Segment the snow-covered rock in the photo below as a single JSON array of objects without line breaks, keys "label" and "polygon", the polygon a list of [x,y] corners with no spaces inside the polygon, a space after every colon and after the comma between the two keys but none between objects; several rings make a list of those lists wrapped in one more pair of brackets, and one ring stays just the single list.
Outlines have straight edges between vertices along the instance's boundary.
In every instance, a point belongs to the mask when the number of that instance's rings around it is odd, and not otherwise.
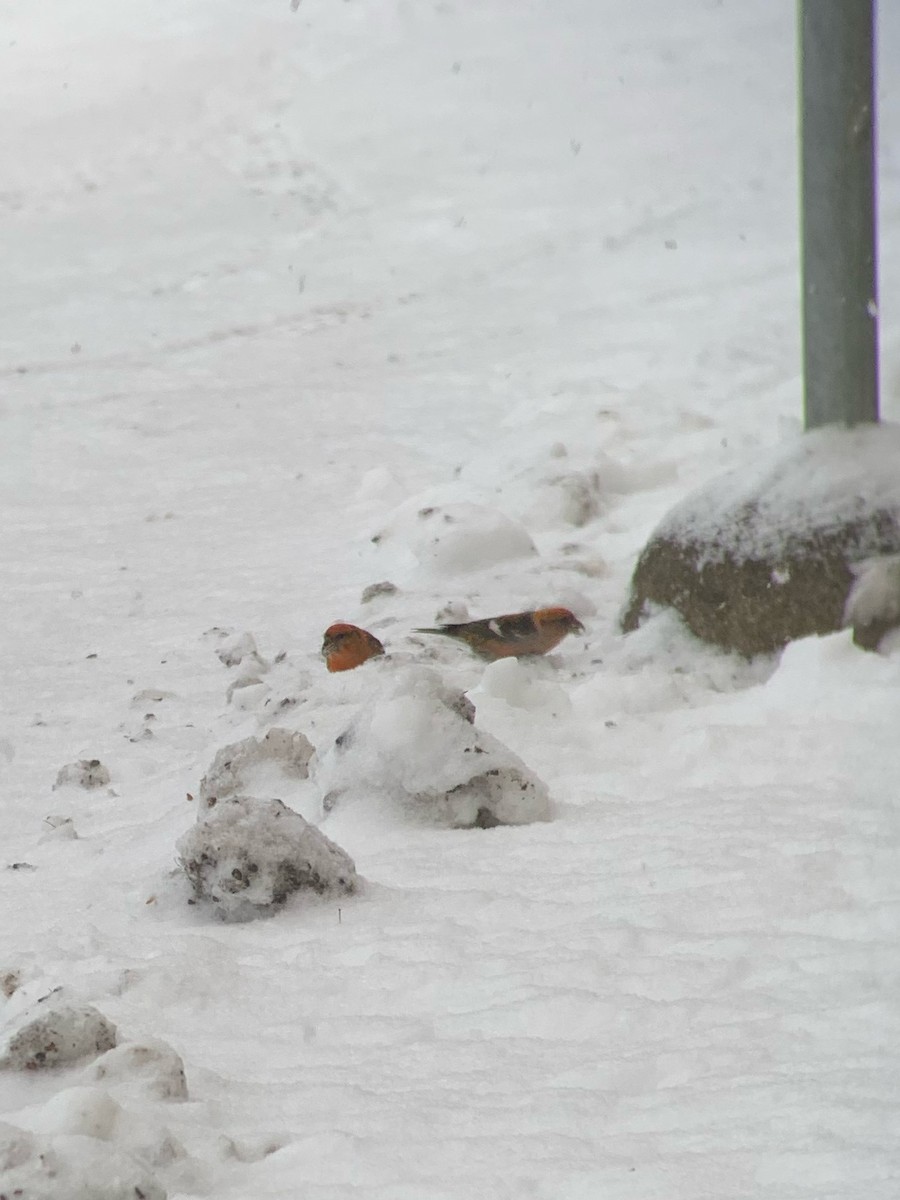
[{"label": "snow-covered rock", "polygon": [[211,902],[223,917],[234,920],[250,919],[280,906],[294,891],[353,893],[358,884],[354,863],[347,853],[277,799],[263,800],[239,796],[216,802],[199,823],[177,842],[180,862],[198,899]]},{"label": "snow-covered rock", "polygon": [[518,824],[550,818],[550,803],[547,788],[509,748],[474,724],[473,704],[461,693],[446,686],[435,672],[415,664],[382,675],[381,686],[344,732],[313,766],[314,780],[320,791],[326,813],[348,800],[386,799],[413,817],[443,826],[461,827]]},{"label": "snow-covered rock", "polygon": [[92,1005],[46,1003],[39,1008],[33,1007],[22,1014],[14,1027],[6,1036],[0,1051],[0,1066],[21,1070],[33,1070],[65,1065],[89,1057],[94,1057],[111,1049],[116,1045],[116,1027]]},{"label": "snow-covered rock", "polygon": [[621,623],[624,631],[633,631],[658,603],[673,606],[696,636],[749,657],[778,650],[790,641],[813,634],[824,634],[840,629],[853,577],[851,567],[868,558],[900,553],[900,425],[818,428],[708,483],[676,504],[658,525],[640,555],[632,577],[631,592]]}]

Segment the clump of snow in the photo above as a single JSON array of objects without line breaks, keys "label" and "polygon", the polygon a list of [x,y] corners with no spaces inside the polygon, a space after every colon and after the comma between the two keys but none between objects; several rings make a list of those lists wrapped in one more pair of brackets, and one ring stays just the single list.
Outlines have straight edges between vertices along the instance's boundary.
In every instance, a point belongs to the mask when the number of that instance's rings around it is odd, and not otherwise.
[{"label": "clump of snow", "polygon": [[249,1164],[259,1162],[288,1144],[288,1138],[284,1135],[259,1135],[249,1138],[239,1138],[223,1135],[220,1140],[219,1145],[220,1152],[223,1158]]},{"label": "clump of snow", "polygon": [[185,1100],[188,1095],[186,1077],[182,1059],[175,1050],[164,1041],[156,1039],[146,1039],[139,1042],[128,1042],[109,1050],[85,1069],[84,1076],[87,1080],[123,1087],[128,1091],[136,1091],[161,1100]]},{"label": "clump of snow", "polygon": [[536,555],[536,548],[525,527],[496,508],[470,502],[422,504],[419,499],[400,505],[372,540],[380,547],[394,546],[405,552],[407,559],[430,573],[454,575],[492,567],[501,562]]},{"label": "clump of snow", "polygon": [[248,659],[253,668],[262,672],[268,669],[269,664],[260,655],[254,636],[249,632],[243,632],[236,635],[226,636],[216,651],[217,658],[228,668],[244,664]]},{"label": "clump of snow", "polygon": [[460,827],[494,824],[519,824],[550,819],[550,803],[547,788],[509,748],[474,724],[472,706],[465,696],[444,684],[435,672],[415,664],[383,675],[381,685],[345,731],[312,767],[326,812],[348,801],[372,802],[381,799],[418,819],[443,826]]},{"label": "clump of snow", "polygon": [[[672,508],[654,532],[654,538],[703,545],[705,556],[696,565],[717,561],[726,554],[737,563],[753,559],[775,558],[793,546],[828,529],[859,526],[857,554],[860,558],[879,554],[882,531],[877,515],[893,513],[895,524],[900,524],[900,425],[882,424],[850,428],[828,427],[814,430],[716,479]],[[723,513],[728,513],[728,536],[721,538]]]},{"label": "clump of snow", "polygon": [[384,466],[379,466],[366,471],[358,482],[357,495],[361,500],[369,501],[388,498],[388,502],[395,504],[405,497],[407,492],[403,485],[389,469]]},{"label": "clump of snow", "polygon": [[669,461],[629,455],[627,462],[599,444],[607,439],[599,420],[604,414],[583,397],[557,397],[545,401],[537,413],[531,405],[509,415],[508,422],[526,426],[528,432],[500,457],[493,441],[487,451],[474,456],[462,469],[459,479],[500,500],[504,511],[523,521],[530,530],[557,530],[562,526],[581,528],[607,514],[625,496],[671,483],[677,472]]},{"label": "clump of snow", "polygon": [[262,704],[270,691],[263,681],[263,676],[271,670],[272,664],[259,652],[254,635],[248,631],[238,633],[217,627],[208,631],[206,636],[214,638],[219,642],[215,652],[218,658],[227,668],[240,668],[230,682],[226,692],[226,701],[241,710],[252,710]]},{"label": "clump of snow", "polygon": [[166,1200],[166,1192],[147,1167],[125,1152],[101,1137],[78,1134],[36,1135],[11,1125],[1,1125],[0,1130],[0,1188],[4,1197],[20,1197],[24,1200]]},{"label": "clump of snow", "polygon": [[363,590],[360,601],[361,604],[366,604],[377,598],[396,594],[398,590],[397,586],[389,581],[386,580],[367,585]]},{"label": "clump of snow", "polygon": [[590,455],[571,457],[567,447],[557,442],[548,447],[542,446],[531,462],[512,471],[497,490],[507,504],[519,512],[532,528],[555,529],[561,524],[578,528],[583,527],[600,515],[609,507],[614,496],[628,489],[625,473],[621,465],[603,453],[595,450]]},{"label": "clump of snow", "polygon": [[5,1039],[5,1044],[0,1051],[0,1066],[21,1070],[34,1070],[59,1066],[104,1053],[116,1046],[116,1028],[101,1012],[91,1005],[58,1004],[36,1013],[33,1008],[23,1014]]},{"label": "clump of snow", "polygon": [[464,601],[452,599],[446,602],[435,614],[433,620],[435,624],[460,624],[470,620],[470,614],[468,606]]},{"label": "clump of snow", "polygon": [[848,595],[845,611],[845,624],[852,625],[859,623],[867,624],[876,621],[900,622],[900,554],[876,557],[853,565],[852,569],[855,580]]},{"label": "clump of snow", "polygon": [[226,701],[234,706],[239,711],[254,711],[260,708],[270,696],[272,690],[261,679],[255,676],[240,677],[232,682],[226,691]]},{"label": "clump of snow", "polygon": [[220,800],[233,794],[261,790],[260,784],[269,782],[269,767],[274,764],[279,774],[288,778],[300,780],[307,778],[309,771],[308,765],[314,751],[312,744],[301,732],[276,727],[271,729],[261,738],[251,736],[239,742],[225,746],[217,752],[210,767],[201,780],[199,796],[202,803],[215,798]]},{"label": "clump of snow", "polygon": [[24,1130],[7,1123],[0,1123],[0,1172],[6,1173],[12,1169],[20,1166],[28,1160],[32,1153],[33,1137]]},{"label": "clump of snow", "polygon": [[109,771],[98,759],[83,759],[64,765],[58,772],[54,786],[56,788],[69,784],[76,785],[89,790],[109,785],[111,777]]},{"label": "clump of snow", "polygon": [[122,1108],[104,1088],[89,1086],[76,1086],[59,1091],[47,1102],[40,1116],[40,1124],[42,1131],[49,1133],[77,1134],[106,1141],[112,1140],[123,1113]]},{"label": "clump of snow", "polygon": [[179,860],[198,899],[211,902],[225,919],[243,920],[258,916],[283,904],[292,892],[308,889],[320,894],[325,892],[352,893],[359,886],[354,864],[347,853],[277,799],[262,800],[240,796],[216,802],[214,808],[177,842]]},{"label": "clump of snow", "polygon": [[188,1154],[180,1141],[155,1119],[153,1107],[139,1101],[134,1106],[125,1107],[104,1087],[84,1084],[65,1088],[51,1097],[40,1111],[30,1116],[30,1123],[35,1132],[53,1137],[61,1135],[96,1139],[125,1154],[151,1171],[185,1162]]},{"label": "clump of snow", "polygon": [[541,711],[552,718],[572,716],[572,705],[566,690],[554,679],[546,663],[524,662],[516,658],[507,658],[488,664],[477,688],[471,691],[477,705],[484,696],[501,700],[514,708]]},{"label": "clump of snow", "polygon": [[20,986],[22,981],[21,971],[15,970],[7,970],[0,973],[0,992],[4,997],[8,999],[13,996]]},{"label": "clump of snow", "polygon": [[41,835],[41,841],[77,840],[78,834],[72,818],[61,814],[51,814],[44,819],[48,829]]},{"label": "clump of snow", "polygon": [[153,688],[145,688],[136,693],[131,699],[131,707],[143,711],[148,708],[162,703],[166,700],[175,699],[177,694],[169,690]]}]

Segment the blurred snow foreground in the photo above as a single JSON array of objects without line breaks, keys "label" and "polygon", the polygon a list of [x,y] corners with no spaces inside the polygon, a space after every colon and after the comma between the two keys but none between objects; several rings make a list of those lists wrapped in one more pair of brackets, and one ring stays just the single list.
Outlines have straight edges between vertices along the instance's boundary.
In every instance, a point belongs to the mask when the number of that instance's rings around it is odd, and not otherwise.
[{"label": "blurred snow foreground", "polygon": [[171,1046],[157,1039],[118,1044],[116,1027],[92,1005],[73,1002],[58,988],[59,995],[46,996],[21,1011],[0,1052],[0,1066],[10,1070],[54,1074],[56,1069],[85,1062],[78,1084],[56,1091],[42,1107],[31,1110],[31,1131],[0,1122],[0,1195],[30,1200],[165,1200],[167,1193],[157,1177],[158,1169],[187,1160],[186,1151],[153,1114],[168,1102],[188,1099],[183,1061]]},{"label": "blurred snow foreground", "polygon": [[475,707],[463,693],[447,686],[432,669],[391,660],[366,665],[357,678],[358,712],[320,755],[302,732],[273,727],[263,738],[250,737],[220,749],[202,780],[197,824],[177,842],[179,860],[198,900],[209,902],[227,919],[245,920],[280,907],[293,892],[350,894],[360,885],[352,858],[310,822],[279,799],[259,799],[247,793],[287,784],[291,789],[312,787],[319,816],[326,819],[337,806],[362,805],[389,821],[391,813],[416,822],[451,828],[487,828],[550,819],[548,787],[504,744],[475,725]]},{"label": "blurred snow foreground", "polygon": [[12,1125],[2,1124],[0,1128],[0,1170],[6,1195],[38,1200],[165,1200],[167,1192],[154,1178],[146,1166],[96,1133],[37,1136]]}]

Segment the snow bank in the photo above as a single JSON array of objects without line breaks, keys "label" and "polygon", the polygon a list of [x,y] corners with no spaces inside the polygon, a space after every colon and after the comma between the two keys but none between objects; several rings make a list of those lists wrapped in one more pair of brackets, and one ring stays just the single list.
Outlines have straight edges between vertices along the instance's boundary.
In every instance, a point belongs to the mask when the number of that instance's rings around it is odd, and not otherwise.
[{"label": "snow bank", "polygon": [[[863,654],[854,644],[847,630],[827,636],[803,639],[786,647],[772,676],[763,686],[757,701],[792,720],[801,712],[820,720],[866,722],[876,729],[887,714],[896,714],[898,691],[900,687],[900,660],[895,656]],[[853,745],[848,740],[847,747],[839,745],[835,748],[853,753]]]},{"label": "snow bank", "polygon": [[292,892],[308,889],[320,894],[325,892],[352,893],[359,886],[355,867],[348,854],[277,799],[261,800],[248,797],[233,797],[223,801],[209,800],[211,807],[198,813],[199,823],[177,842],[180,864],[188,877],[196,897],[212,903],[224,919],[243,920],[262,915],[283,904]]},{"label": "snow bank", "polygon": [[382,673],[381,685],[369,698],[368,704],[312,767],[326,813],[348,801],[372,802],[380,797],[408,815],[440,826],[463,827],[526,823],[550,818],[550,803],[547,788],[506,746],[474,724],[474,707],[463,694],[446,686],[435,672],[415,664]]}]

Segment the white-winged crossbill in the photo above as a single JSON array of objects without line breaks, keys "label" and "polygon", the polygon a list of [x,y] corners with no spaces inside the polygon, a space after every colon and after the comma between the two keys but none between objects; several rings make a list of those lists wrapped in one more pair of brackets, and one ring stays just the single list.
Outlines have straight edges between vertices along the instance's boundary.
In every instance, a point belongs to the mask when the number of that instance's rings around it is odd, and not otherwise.
[{"label": "white-winged crossbill", "polygon": [[502,658],[545,654],[556,647],[567,634],[584,631],[584,626],[569,609],[561,607],[550,607],[531,611],[503,615],[491,618],[415,630],[420,633],[439,634],[465,643],[479,657],[491,661]]}]

